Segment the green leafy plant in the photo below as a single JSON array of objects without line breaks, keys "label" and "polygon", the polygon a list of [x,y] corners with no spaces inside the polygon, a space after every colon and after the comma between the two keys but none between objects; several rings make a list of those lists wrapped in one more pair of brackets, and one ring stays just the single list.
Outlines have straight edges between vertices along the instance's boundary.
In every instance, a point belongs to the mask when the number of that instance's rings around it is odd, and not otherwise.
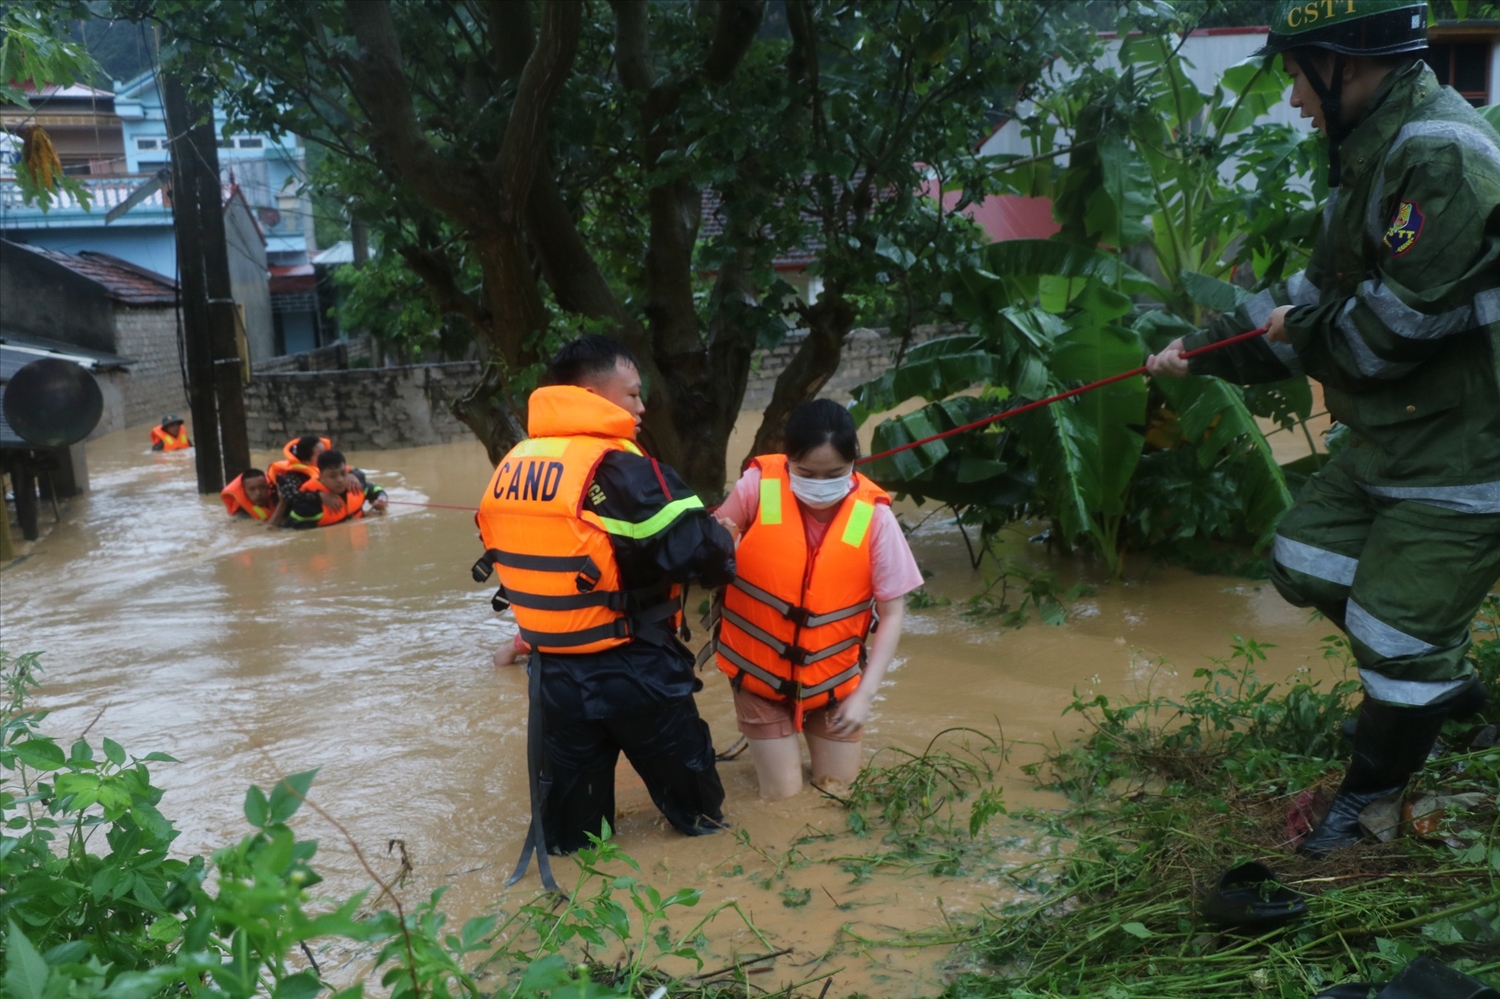
[{"label": "green leafy plant", "polygon": [[[1007,193],[1050,198],[1061,231],[1050,240],[1010,240],[980,250],[952,274],[947,295],[968,330],[913,348],[900,366],[855,389],[855,413],[860,420],[914,398],[926,405],[876,426],[875,453],[1137,367],[1147,354],[1245,299],[1244,285],[1274,280],[1294,269],[1309,250],[1321,188],[1310,176],[1314,145],[1287,127],[1259,121],[1288,83],[1278,71],[1255,60],[1233,68],[1207,93],[1191,82],[1180,49],[1181,20],[1166,4],[1122,4],[1117,63],[1097,58],[1073,66],[1041,92],[1021,122],[1035,154],[996,159],[996,181]],[[1118,575],[1125,552],[1145,548],[1205,564],[1215,542],[1264,543],[1291,502],[1291,494],[1256,418],[1297,427],[1311,414],[1311,394],[1304,378],[1248,392],[1211,377],[1178,380],[1128,379],[988,427],[872,463],[873,478],[903,495],[948,504],[987,534],[1021,518],[1050,518],[1054,543],[1089,547]]]}]

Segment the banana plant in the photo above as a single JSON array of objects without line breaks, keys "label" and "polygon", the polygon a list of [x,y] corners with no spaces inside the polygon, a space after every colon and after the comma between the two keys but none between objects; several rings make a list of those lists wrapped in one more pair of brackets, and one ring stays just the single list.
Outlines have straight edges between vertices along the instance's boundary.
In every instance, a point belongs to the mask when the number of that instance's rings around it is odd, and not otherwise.
[{"label": "banana plant", "polygon": [[[875,453],[1141,365],[1147,353],[1241,303],[1252,289],[1297,268],[1310,248],[1321,190],[1312,170],[1316,147],[1286,126],[1257,123],[1288,85],[1276,68],[1254,61],[1232,68],[1209,93],[1192,84],[1177,35],[1160,24],[1155,31],[1122,32],[1116,60],[1097,59],[1036,98],[1036,112],[1025,119],[1035,155],[996,162],[998,190],[1050,199],[1061,231],[1050,240],[1014,240],[990,245],[951,277],[947,297],[967,331],[911,349],[900,365],[855,390],[853,410],[858,420],[916,398],[926,405],[875,428]],[[876,461],[870,470],[877,481],[900,493],[948,504],[990,533],[1021,517],[1050,517],[1057,542],[1091,548],[1118,575],[1126,551],[1166,540],[1266,542],[1292,500],[1285,473],[1277,464],[1256,417],[1293,425],[1308,419],[1312,398],[1305,378],[1249,391],[1206,376],[1177,380],[1129,379],[985,428]],[[1235,506],[1231,518],[1198,517],[1180,507],[1185,491],[1137,488],[1143,456],[1177,449],[1171,466],[1200,478],[1217,475],[1221,502]]]}]

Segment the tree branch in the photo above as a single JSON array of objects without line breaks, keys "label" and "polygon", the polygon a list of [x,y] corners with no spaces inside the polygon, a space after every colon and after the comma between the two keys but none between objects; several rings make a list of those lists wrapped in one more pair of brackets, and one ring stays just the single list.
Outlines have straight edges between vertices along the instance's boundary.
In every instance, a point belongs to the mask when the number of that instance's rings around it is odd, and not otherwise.
[{"label": "tree branch", "polygon": [[474,328],[477,336],[481,337],[492,321],[489,312],[459,287],[454,278],[455,268],[437,252],[429,247],[410,244],[398,247],[397,251],[407,265],[425,284],[436,306],[441,312],[462,315]]},{"label": "tree branch", "polygon": [[462,223],[471,222],[475,208],[485,203],[489,194],[475,174],[438,155],[430,146],[417,119],[388,0],[362,0],[344,5],[345,16],[360,49],[350,64],[350,75],[356,97],[365,108],[370,126],[370,142],[385,152],[408,183],[422,198]]},{"label": "tree branch", "polygon": [[489,0],[486,5],[491,41],[494,48],[496,71],[501,80],[509,80],[519,75],[530,57],[536,43],[530,0]]},{"label": "tree branch", "polygon": [[615,42],[615,64],[621,82],[629,90],[644,94],[652,89],[655,76],[649,51],[648,12],[646,0],[610,0],[616,21]]},{"label": "tree branch", "polygon": [[581,32],[582,0],[550,0],[545,9],[539,39],[521,74],[514,106],[494,165],[502,199],[501,217],[505,224],[520,226],[534,180],[545,152],[545,140],[552,108],[572,68]]},{"label": "tree branch", "polygon": [[719,84],[729,81],[755,40],[764,16],[764,0],[718,0],[714,35],[702,68],[703,75],[713,83]]}]

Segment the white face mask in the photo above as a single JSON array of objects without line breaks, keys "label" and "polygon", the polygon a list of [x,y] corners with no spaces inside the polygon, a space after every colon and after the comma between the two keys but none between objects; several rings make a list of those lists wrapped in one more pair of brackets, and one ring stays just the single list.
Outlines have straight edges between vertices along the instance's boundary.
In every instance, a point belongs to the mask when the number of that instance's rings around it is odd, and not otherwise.
[{"label": "white face mask", "polygon": [[790,488],[795,497],[811,509],[822,509],[830,507],[842,501],[852,490],[852,473],[847,473],[835,478],[808,478],[790,472]]}]

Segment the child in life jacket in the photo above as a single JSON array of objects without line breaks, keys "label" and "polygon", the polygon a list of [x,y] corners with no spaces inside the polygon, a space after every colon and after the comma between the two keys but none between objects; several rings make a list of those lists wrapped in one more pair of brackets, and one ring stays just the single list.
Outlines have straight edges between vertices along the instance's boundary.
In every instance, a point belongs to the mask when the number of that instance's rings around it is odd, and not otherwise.
[{"label": "child in life jacket", "polygon": [[341,451],[329,450],[318,455],[317,462],[318,476],[306,480],[290,506],[285,526],[299,529],[333,525],[347,520],[362,518],[367,507],[375,513],[384,513],[387,503],[385,491],[378,485],[368,483],[363,471],[349,467]]},{"label": "child in life jacket", "polygon": [[862,763],[861,737],[875,695],[896,650],[904,618],[905,596],[924,582],[884,491],[853,469],[860,450],[855,426],[847,410],[828,399],[803,403],[791,414],[784,436],[786,453],[755,457],[716,515],[738,537],[736,581],[726,586],[714,646],[718,667],[730,677],[739,729],[748,739],[763,799],[786,799],[801,790],[803,774],[798,732],[807,739],[814,783],[853,781]]}]

